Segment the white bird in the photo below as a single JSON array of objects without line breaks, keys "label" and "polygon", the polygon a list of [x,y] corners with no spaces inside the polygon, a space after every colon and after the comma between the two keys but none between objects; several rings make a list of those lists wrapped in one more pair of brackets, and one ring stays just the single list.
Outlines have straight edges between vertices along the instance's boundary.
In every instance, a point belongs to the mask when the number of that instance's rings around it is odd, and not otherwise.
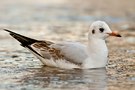
[{"label": "white bird", "polygon": [[93,22],[89,29],[88,36],[88,41],[87,45],[82,44],[77,42],[62,42],[56,43],[48,41],[43,41],[30,38],[24,36],[16,33],[9,30],[5,29],[4,30],[9,32],[12,37],[13,37],[20,42],[22,46],[26,48],[33,53],[36,57],[40,59],[40,60],[43,64],[48,66],[61,68],[64,69],[72,69],[77,68],[81,69],[100,68],[105,67],[107,63],[108,59],[108,50],[106,45],[105,40],[108,36],[114,36],[121,37],[121,35],[116,32],[112,32],[108,25],[103,21],[97,21]]}]

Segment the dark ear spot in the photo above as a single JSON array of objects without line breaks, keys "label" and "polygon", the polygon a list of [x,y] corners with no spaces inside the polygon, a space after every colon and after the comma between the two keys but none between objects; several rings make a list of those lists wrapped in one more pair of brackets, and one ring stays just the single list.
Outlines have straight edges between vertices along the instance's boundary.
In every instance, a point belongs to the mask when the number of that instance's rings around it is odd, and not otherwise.
[{"label": "dark ear spot", "polygon": [[92,33],[93,34],[95,34],[95,30],[93,28]]},{"label": "dark ear spot", "polygon": [[99,28],[100,32],[104,32],[104,28]]}]

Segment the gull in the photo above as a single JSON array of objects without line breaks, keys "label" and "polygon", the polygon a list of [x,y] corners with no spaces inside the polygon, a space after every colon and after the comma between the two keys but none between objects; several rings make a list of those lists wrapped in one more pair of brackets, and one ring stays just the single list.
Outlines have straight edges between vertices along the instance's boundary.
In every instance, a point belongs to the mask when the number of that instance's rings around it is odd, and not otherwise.
[{"label": "gull", "polygon": [[20,45],[24,47],[27,49],[37,57],[43,64],[47,66],[60,68],[65,69],[87,69],[98,68],[102,68],[106,66],[107,65],[108,57],[108,49],[105,41],[107,37],[112,36],[121,37],[121,35],[119,33],[112,31],[111,30],[105,21],[96,21],[92,23],[89,29],[88,36],[88,41],[87,45],[82,44],[78,42],[68,41],[64,41],[56,43],[52,41],[42,40],[38,40],[30,38],[14,32],[10,30],[6,29],[3,29],[6,31],[14,38],[22,44]]}]

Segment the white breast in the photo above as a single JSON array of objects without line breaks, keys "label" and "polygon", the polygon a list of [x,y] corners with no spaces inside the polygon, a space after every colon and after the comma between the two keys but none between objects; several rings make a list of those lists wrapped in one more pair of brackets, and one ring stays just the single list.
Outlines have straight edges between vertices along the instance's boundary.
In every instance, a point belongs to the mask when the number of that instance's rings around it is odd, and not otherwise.
[{"label": "white breast", "polygon": [[83,68],[96,68],[105,67],[107,63],[108,50],[104,40],[93,40],[95,41],[91,41],[91,43],[89,43],[87,51],[88,55],[88,58],[84,61],[83,66]]}]

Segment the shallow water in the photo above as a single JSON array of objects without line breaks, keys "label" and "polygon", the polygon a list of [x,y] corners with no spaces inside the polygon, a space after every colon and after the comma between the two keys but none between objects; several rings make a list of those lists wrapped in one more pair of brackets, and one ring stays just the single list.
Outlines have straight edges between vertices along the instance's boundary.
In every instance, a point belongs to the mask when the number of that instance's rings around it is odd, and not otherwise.
[{"label": "shallow water", "polygon": [[[17,50],[13,48],[7,49],[10,51],[5,51],[1,50],[0,53],[1,53],[0,58],[1,56],[0,65],[0,70],[1,76],[0,74],[1,79],[0,88],[3,89],[10,89],[10,90],[14,89],[19,90],[17,89],[25,90],[25,89],[29,90],[33,90],[46,89],[44,88],[51,90],[55,89],[56,90],[61,90],[65,89],[65,90],[69,89],[74,90],[82,89],[101,90],[105,90],[107,87],[107,75],[106,70],[105,68],[101,69],[82,70],[63,70],[61,69],[48,67],[42,66],[41,62],[37,59],[32,57],[34,56],[30,54],[30,53],[26,51],[18,45],[16,43]],[[8,42],[5,42],[5,40],[1,44],[5,47],[7,47],[3,44],[6,43],[8,47]],[[7,39],[6,40],[7,41],[8,41]]]},{"label": "shallow water", "polygon": [[[109,57],[113,60],[111,60],[108,66],[108,68],[84,70],[64,70],[56,68],[47,67],[43,66],[41,62],[36,58],[28,51],[20,46],[14,39],[2,39],[0,43],[1,47],[0,48],[0,82],[0,89],[5,90],[40,90],[46,89],[49,90],[85,90],[120,90],[118,89],[127,90],[134,90],[135,86],[134,71],[135,70],[134,65],[132,62],[127,62],[119,60],[118,56],[113,55]],[[122,53],[126,51],[127,54],[129,54],[128,57],[129,58],[134,56],[134,51],[128,48],[129,50],[125,50],[128,49],[125,47],[124,49],[117,50],[117,49],[111,48],[112,50],[110,51],[115,52],[117,52],[117,55],[119,55],[119,53],[121,58],[121,52]],[[128,67],[124,64],[130,65],[130,67]],[[127,56],[123,58],[127,59]],[[115,60],[116,61],[118,62],[116,64]],[[115,56],[114,58],[111,57]],[[116,50],[118,51],[112,51]]]}]

